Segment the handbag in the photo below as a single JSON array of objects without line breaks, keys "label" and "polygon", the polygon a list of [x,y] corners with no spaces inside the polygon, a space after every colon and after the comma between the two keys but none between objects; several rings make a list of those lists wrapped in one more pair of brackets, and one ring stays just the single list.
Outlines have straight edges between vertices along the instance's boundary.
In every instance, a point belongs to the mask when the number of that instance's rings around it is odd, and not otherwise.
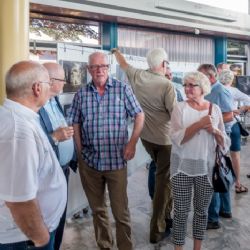
[{"label": "handbag", "polygon": [[[217,144],[216,149],[216,151],[215,164],[213,168],[212,177],[212,184],[215,192],[224,193],[228,192],[235,181],[235,175],[230,157],[222,153],[222,152],[219,146]],[[211,115],[212,111],[212,105],[210,102],[209,111],[209,115]]]},{"label": "handbag", "polygon": [[245,137],[249,136],[249,132],[244,128],[239,120],[235,115],[234,117],[236,120],[238,124],[240,131],[241,136]]},{"label": "handbag", "polygon": [[213,187],[215,192],[224,193],[228,192],[235,181],[235,174],[233,169],[231,160],[229,156],[223,154],[220,149],[218,145],[216,148],[216,157],[212,175],[212,181]]}]

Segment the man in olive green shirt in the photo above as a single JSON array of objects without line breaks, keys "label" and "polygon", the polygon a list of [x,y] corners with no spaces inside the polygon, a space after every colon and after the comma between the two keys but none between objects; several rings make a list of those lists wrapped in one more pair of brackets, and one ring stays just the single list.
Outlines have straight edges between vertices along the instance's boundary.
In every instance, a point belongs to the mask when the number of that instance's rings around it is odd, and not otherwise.
[{"label": "man in olive green shirt", "polygon": [[170,232],[171,222],[172,221],[170,215],[172,208],[172,202],[170,182],[170,164],[171,142],[169,136],[170,118],[173,107],[176,101],[174,86],[165,76],[167,67],[168,66],[167,55],[164,49],[153,49],[148,53],[147,58],[149,69],[147,70],[137,69],[127,63],[125,58],[119,51],[118,49],[112,49],[111,51],[115,56],[121,68],[125,71],[134,92],[145,114],[145,123],[140,137],[145,148],[157,165],[155,187],[155,191],[153,201],[153,212],[150,225],[150,243],[156,243],[160,241]]}]

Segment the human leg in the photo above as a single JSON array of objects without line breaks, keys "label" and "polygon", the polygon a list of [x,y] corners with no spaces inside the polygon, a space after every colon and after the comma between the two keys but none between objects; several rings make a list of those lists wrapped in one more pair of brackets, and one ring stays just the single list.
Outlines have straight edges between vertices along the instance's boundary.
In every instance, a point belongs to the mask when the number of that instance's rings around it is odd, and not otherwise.
[{"label": "human leg", "polygon": [[82,184],[88,200],[93,216],[93,222],[95,231],[95,235],[97,244],[100,248],[104,248],[111,249],[113,245],[113,241],[111,228],[108,216],[107,206],[106,208],[105,203],[105,179],[102,172],[97,171],[89,167],[86,163],[82,162],[79,169]]},{"label": "human leg", "polygon": [[220,201],[220,212],[223,212],[227,214],[231,214],[231,204],[230,191],[229,191],[225,193],[219,193]]},{"label": "human leg", "polygon": [[155,144],[142,140],[144,146],[151,157],[156,163],[155,188],[153,203],[153,211],[151,220],[150,225],[150,242],[155,243],[161,240],[161,239],[168,234],[164,234],[166,228],[166,224],[165,219],[169,219],[172,208],[172,200],[170,180],[170,163],[171,145],[159,145]]},{"label": "human leg", "polygon": [[194,212],[193,223],[193,227],[194,249],[200,250],[201,244],[201,242],[204,238],[205,231],[207,226],[208,212],[209,203],[210,203],[212,196],[213,192],[213,188],[212,188],[207,176],[208,175],[203,175],[205,176],[198,176],[193,178],[194,180],[194,196],[193,200]]},{"label": "human leg", "polygon": [[232,128],[232,130],[230,134],[231,142],[230,151],[232,162],[232,163],[236,178],[235,183],[235,189],[236,193],[238,193],[247,192],[248,190],[246,187],[241,184],[240,179],[240,158],[241,142],[241,138],[240,129],[238,123],[235,123]]},{"label": "human leg", "polygon": [[119,250],[132,250],[131,228],[130,223],[130,215],[128,207],[127,186],[127,167],[122,169],[113,171],[109,171],[104,174],[107,181],[108,188],[110,199],[110,203],[113,215],[115,220],[116,226],[116,232],[117,246]]},{"label": "human leg", "polygon": [[219,221],[219,217],[220,203],[220,199],[219,194],[218,192],[214,192],[212,196],[212,198],[209,206],[208,213],[208,218],[207,229],[216,229],[220,228]]},{"label": "human leg", "polygon": [[149,194],[152,200],[153,200],[155,185],[155,179],[156,165],[154,161],[152,160],[149,167],[148,178],[148,186]]},{"label": "human leg", "polygon": [[[55,233],[54,250],[59,250],[62,242],[63,235],[64,229],[66,219],[67,203],[63,214],[61,218],[58,226]],[[66,179],[67,185],[68,186],[69,173],[70,173],[69,167],[66,167],[63,171]]]},{"label": "human leg", "polygon": [[174,207],[173,231],[173,242],[175,246],[183,246],[185,242],[186,231],[187,229],[187,224],[188,214],[190,210],[191,201],[192,195],[193,177],[188,176],[182,173],[178,173],[177,175],[173,176],[171,180],[173,197]]}]

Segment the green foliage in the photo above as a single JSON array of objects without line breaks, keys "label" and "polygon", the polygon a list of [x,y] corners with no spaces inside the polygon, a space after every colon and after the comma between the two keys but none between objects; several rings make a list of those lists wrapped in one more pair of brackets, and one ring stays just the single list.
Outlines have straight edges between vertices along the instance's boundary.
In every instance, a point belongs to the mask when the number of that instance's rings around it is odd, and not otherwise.
[{"label": "green foliage", "polygon": [[66,23],[51,21],[50,20],[38,19],[32,18],[30,21],[30,31],[34,33],[39,36],[42,36],[42,33],[46,34],[54,40],[57,41],[62,41],[67,39],[73,41],[77,42],[82,42],[82,40],[80,36],[84,36],[90,38],[97,39],[98,41],[99,37],[99,34],[88,25],[70,23]]}]

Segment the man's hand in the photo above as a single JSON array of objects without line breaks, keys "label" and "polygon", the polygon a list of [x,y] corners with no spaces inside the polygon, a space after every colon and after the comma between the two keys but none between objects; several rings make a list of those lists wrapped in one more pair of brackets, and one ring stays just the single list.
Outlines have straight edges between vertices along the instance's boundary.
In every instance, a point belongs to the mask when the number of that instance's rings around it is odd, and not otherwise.
[{"label": "man's hand", "polygon": [[117,48],[113,48],[110,50],[111,54],[113,54],[118,51],[120,50]]},{"label": "man's hand", "polygon": [[130,141],[129,141],[125,147],[124,152],[124,159],[128,161],[129,160],[130,160],[134,157],[136,149],[136,144]]},{"label": "man's hand", "polygon": [[72,126],[67,126],[69,127],[61,127],[55,130],[51,135],[53,139],[55,139],[60,142],[63,141],[70,139],[74,134],[74,130]]}]

